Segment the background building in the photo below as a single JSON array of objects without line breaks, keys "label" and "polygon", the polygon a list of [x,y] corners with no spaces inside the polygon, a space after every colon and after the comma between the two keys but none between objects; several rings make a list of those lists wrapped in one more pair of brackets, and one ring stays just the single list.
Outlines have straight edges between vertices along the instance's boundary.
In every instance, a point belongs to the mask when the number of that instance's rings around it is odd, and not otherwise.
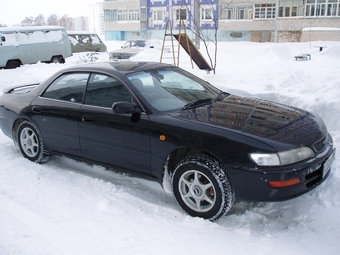
[{"label": "background building", "polygon": [[104,34],[104,19],[103,2],[97,2],[97,3],[90,5],[89,6],[89,13],[88,17],[89,23],[89,31],[92,32],[102,35]]},{"label": "background building", "polygon": [[75,31],[88,31],[89,28],[88,23],[88,17],[86,16],[79,16],[81,17],[77,17],[73,18],[74,28]]},{"label": "background building", "polygon": [[[168,20],[172,21],[174,33],[180,29],[180,20],[183,20],[189,35],[193,37],[193,33],[190,34],[190,29],[194,31],[198,28],[207,33],[209,37],[213,36],[213,32],[217,30],[218,40],[225,41],[250,41],[263,42],[274,41],[276,33],[279,42],[290,41],[331,40],[340,41],[340,0],[223,0],[105,0],[103,4],[104,20],[104,32],[106,40],[125,40],[143,37],[144,38],[163,39]],[[278,15],[277,20],[275,14],[276,10]]]}]

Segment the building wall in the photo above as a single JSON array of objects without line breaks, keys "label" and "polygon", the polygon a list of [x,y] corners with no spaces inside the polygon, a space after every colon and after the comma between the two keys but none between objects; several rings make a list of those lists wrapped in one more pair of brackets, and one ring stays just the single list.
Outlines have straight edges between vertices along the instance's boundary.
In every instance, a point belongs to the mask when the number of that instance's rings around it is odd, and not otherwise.
[{"label": "building wall", "polygon": [[[104,2],[103,5],[104,10],[133,9],[139,9],[140,5],[139,0],[118,0],[116,1],[112,1]],[[140,22],[138,21],[117,21],[115,22],[105,22],[105,30],[116,30],[131,31],[135,31],[140,29]]]},{"label": "building wall", "polygon": [[309,29],[307,28],[302,31],[300,40],[301,42],[316,41],[323,41],[325,37],[329,41],[340,41],[340,27],[339,29],[331,30],[327,30]]}]

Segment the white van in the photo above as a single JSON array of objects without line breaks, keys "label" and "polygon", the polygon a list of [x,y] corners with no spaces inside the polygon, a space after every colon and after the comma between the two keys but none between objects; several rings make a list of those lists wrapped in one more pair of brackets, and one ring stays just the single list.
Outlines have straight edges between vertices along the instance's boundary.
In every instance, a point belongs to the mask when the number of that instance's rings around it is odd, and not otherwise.
[{"label": "white van", "polygon": [[37,63],[38,61],[50,63],[65,63],[65,58],[72,56],[70,43],[66,32],[65,28],[57,26],[36,26],[34,27],[0,27],[0,68],[15,68],[21,66],[19,65]]}]

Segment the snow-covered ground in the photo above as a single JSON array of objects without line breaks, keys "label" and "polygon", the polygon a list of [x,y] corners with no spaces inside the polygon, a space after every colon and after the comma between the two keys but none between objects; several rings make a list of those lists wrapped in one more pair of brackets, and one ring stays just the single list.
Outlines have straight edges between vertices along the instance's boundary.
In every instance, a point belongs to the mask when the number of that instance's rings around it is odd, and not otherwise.
[{"label": "snow-covered ground", "polygon": [[[0,132],[0,255],[18,254],[23,255],[106,255],[111,254],[137,255],[224,254],[280,255],[323,254],[331,255],[340,254],[340,157],[338,152],[329,178],[320,187],[305,195],[289,201],[274,203],[250,203],[237,201],[229,214],[214,223],[189,216],[182,212],[170,193],[165,193],[158,183],[107,170],[97,165],[90,165],[63,157],[53,157],[48,163],[40,165],[25,160],[11,140]],[[340,143],[340,42],[284,43],[221,43],[219,47],[217,73],[212,75],[193,67],[182,51],[180,66],[209,81],[213,84],[229,92],[260,97],[303,108],[321,116],[327,125],[337,147]],[[0,90],[10,85],[40,82],[60,68],[78,63],[80,55],[76,54],[63,65],[55,64],[42,64],[28,65],[12,70],[0,70]],[[160,51],[150,49],[137,55],[135,59],[159,61]],[[301,53],[311,53],[311,61],[295,61],[294,56]],[[109,50],[118,49],[123,43],[107,42]],[[328,46],[321,53],[315,46]],[[108,59],[107,54],[101,54],[100,61]]]}]

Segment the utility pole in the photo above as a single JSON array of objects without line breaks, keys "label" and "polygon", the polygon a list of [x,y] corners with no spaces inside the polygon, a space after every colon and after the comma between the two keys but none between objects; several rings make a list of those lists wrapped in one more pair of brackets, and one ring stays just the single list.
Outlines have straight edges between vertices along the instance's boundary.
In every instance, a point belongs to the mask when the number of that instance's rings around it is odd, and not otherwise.
[{"label": "utility pole", "polygon": [[195,27],[195,44],[198,49],[200,49],[200,17],[200,0],[195,0],[195,4],[194,8],[195,12],[195,19],[194,23]]}]

